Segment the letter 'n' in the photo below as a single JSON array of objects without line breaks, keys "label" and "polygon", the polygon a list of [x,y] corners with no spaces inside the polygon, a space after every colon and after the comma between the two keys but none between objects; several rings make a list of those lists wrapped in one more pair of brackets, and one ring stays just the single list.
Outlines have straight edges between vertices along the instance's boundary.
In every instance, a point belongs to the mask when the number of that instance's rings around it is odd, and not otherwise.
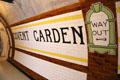
[{"label": "letter 'n'", "polygon": [[74,27],[70,27],[72,28],[73,36],[73,43],[76,44],[77,44],[76,38],[76,34],[75,36],[76,33],[79,37],[81,41],[80,44],[84,44],[83,38],[82,27],[83,26],[78,26],[79,30],[78,32]]}]

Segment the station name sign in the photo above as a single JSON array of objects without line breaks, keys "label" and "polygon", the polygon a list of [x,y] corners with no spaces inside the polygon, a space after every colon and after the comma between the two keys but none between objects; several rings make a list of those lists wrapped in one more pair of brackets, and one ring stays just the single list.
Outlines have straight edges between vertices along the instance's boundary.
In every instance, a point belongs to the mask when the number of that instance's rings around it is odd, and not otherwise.
[{"label": "station name sign", "polygon": [[26,50],[39,54],[50,57],[62,60],[69,62],[78,64],[87,66],[88,64],[88,56],[87,39],[85,25],[83,17],[82,10],[77,11],[68,13],[67,13],[60,15],[44,19],[36,21],[21,25],[13,27],[12,26],[12,31],[14,36],[15,42],[15,46],[16,48],[20,48]]},{"label": "station name sign", "polygon": [[[78,26],[77,29],[74,27],[62,27],[58,29],[54,28],[41,30],[33,30],[32,33],[34,37],[33,37],[35,41],[40,42],[48,42],[58,43],[62,42],[60,43],[73,44],[80,44],[84,45],[85,43],[84,39],[83,41],[83,36],[82,27],[84,26]],[[19,31],[21,32],[17,32],[13,33],[15,39],[18,40],[28,40],[29,41],[30,40],[29,35],[29,31]],[[68,35],[69,30],[70,31],[72,32],[71,38],[72,36],[72,40],[67,39]],[[81,42],[78,43],[77,39],[75,38],[79,37],[79,41]]]}]

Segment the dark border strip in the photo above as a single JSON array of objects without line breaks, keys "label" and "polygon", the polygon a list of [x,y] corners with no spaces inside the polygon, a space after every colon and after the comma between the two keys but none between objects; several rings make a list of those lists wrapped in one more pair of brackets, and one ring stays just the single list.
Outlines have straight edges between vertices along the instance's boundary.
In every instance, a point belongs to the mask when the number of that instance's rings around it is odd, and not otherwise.
[{"label": "dark border strip", "polygon": [[73,63],[72,63],[65,61],[53,58],[42,55],[38,54],[28,51],[22,49],[16,48],[14,49],[21,52],[23,52],[25,54],[33,56],[37,58],[42,59],[46,61],[48,61],[56,64],[61,65],[65,67],[73,69],[79,71],[83,72],[88,73],[88,67],[86,66],[80,65]]},{"label": "dark border strip", "polygon": [[[19,70],[22,72],[28,77],[32,80],[48,80],[48,79],[40,75],[26,67],[14,60],[10,59],[8,59],[8,63],[9,62]],[[18,68],[18,66],[19,66],[19,67]]]}]

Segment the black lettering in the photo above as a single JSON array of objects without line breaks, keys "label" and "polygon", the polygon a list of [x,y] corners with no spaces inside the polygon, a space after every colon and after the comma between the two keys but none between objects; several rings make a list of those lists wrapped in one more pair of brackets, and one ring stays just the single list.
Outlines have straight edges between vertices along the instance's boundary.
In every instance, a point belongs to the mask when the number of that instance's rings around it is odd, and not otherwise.
[{"label": "black lettering", "polygon": [[37,41],[39,41],[39,38],[36,36],[37,32],[35,29],[33,32],[34,39]]},{"label": "black lettering", "polygon": [[102,35],[102,31],[97,31],[97,33],[100,37]]},{"label": "black lettering", "polygon": [[97,27],[97,23],[92,23],[92,20],[91,23],[93,27]]},{"label": "black lettering", "polygon": [[25,31],[27,38],[27,40],[29,40],[28,33],[28,31]]},{"label": "black lettering", "polygon": [[50,30],[49,29],[45,29],[46,39],[48,43],[50,39],[50,42],[52,42],[52,39],[50,35],[51,35]]},{"label": "black lettering", "polygon": [[98,25],[98,26],[102,26],[103,27],[102,23],[100,21]]},{"label": "black lettering", "polygon": [[61,30],[62,35],[63,43],[71,43],[71,41],[65,41],[65,35],[67,35],[67,32],[64,32],[64,30],[69,30],[69,28],[67,27],[63,27],[65,28],[60,28]]},{"label": "black lettering", "polygon": [[105,23],[103,20],[103,24],[105,25],[105,28],[107,24],[107,20]]},{"label": "black lettering", "polygon": [[40,42],[42,38],[43,39],[45,43],[45,39],[43,35],[41,30],[39,30],[40,38]]},{"label": "black lettering", "polygon": [[79,33],[74,27],[70,27],[72,28],[73,36],[73,40],[74,42],[72,43],[77,44],[76,39],[75,33],[78,35],[81,40],[81,43],[79,44],[84,44],[82,31],[82,26],[78,26],[79,30]]},{"label": "black lettering", "polygon": [[24,32],[19,32],[13,33],[14,37],[14,39],[21,40],[29,40],[28,31],[22,31]]},{"label": "black lettering", "polygon": [[24,32],[20,33],[22,34],[22,40],[26,40],[26,36]]},{"label": "black lettering", "polygon": [[[58,30],[54,28],[52,29],[54,41],[56,43],[60,42],[60,35]],[[58,39],[56,39],[55,33],[55,31],[58,37]]]},{"label": "black lettering", "polygon": [[24,40],[20,37],[22,36],[21,33],[21,32],[19,32],[19,40]]},{"label": "black lettering", "polygon": [[108,31],[109,33],[109,30],[104,30],[103,31],[105,34],[106,36]]}]

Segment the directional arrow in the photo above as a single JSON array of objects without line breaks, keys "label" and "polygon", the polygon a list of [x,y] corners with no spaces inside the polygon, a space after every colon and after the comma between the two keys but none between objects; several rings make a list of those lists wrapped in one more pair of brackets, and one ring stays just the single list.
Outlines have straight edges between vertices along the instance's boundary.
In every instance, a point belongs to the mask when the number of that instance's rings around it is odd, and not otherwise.
[{"label": "directional arrow", "polygon": [[104,38],[96,38],[96,40],[100,40],[105,41],[108,39]]}]

